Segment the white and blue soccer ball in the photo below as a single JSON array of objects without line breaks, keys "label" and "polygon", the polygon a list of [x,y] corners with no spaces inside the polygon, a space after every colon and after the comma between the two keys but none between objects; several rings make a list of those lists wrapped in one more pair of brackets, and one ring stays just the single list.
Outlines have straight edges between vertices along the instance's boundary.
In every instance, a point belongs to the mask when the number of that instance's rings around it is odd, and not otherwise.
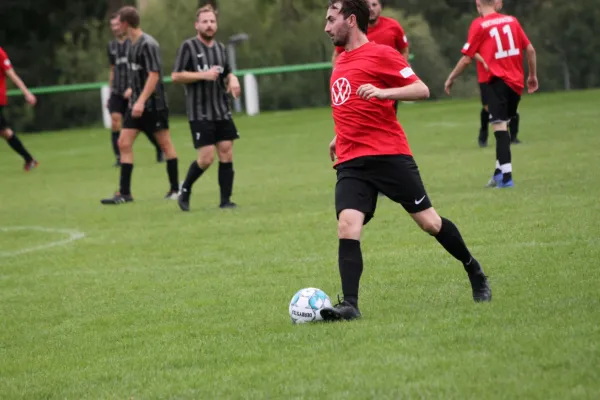
[{"label": "white and blue soccer ball", "polygon": [[305,288],[298,291],[291,300],[289,306],[289,314],[291,319],[294,324],[313,322],[323,320],[320,314],[320,310],[327,308],[333,308],[330,299],[325,292],[317,288]]}]

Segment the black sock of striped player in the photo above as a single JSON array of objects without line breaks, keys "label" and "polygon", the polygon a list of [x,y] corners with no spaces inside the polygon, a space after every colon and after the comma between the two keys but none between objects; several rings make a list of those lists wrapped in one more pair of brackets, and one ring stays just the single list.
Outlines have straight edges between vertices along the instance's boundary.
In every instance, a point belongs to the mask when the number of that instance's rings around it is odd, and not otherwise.
[{"label": "black sock of striped player", "polygon": [[339,249],[338,262],[340,275],[342,283],[343,299],[358,308],[358,298],[359,284],[363,269],[363,259],[360,245],[360,241],[349,239],[339,239]]},{"label": "black sock of striped player", "polygon": [[220,188],[221,200],[221,204],[225,204],[229,203],[232,194],[232,190],[234,178],[234,171],[232,162],[227,163],[221,162],[219,164],[218,176],[218,180]]},{"label": "black sock of striped player", "polygon": [[190,193],[193,185],[200,177],[203,174],[204,170],[198,165],[197,161],[193,161],[190,166],[185,180],[182,186],[182,190]]},{"label": "black sock of striped player", "polygon": [[489,112],[484,108],[482,108],[480,114],[480,124],[481,122],[480,131],[480,140],[487,140],[488,136],[489,118]]},{"label": "black sock of striped player", "polygon": [[442,217],[442,223],[441,228],[437,235],[435,235],[436,240],[443,246],[445,250],[458,260],[462,262],[465,267],[472,261],[472,257],[458,229],[454,223],[449,220]]},{"label": "black sock of striped player", "polygon": [[166,167],[170,184],[170,190],[177,192],[179,191],[178,174],[178,158],[170,159],[166,161]]},{"label": "black sock of striped player", "polygon": [[518,113],[517,113],[515,117],[512,118],[509,124],[509,131],[510,133],[511,141],[513,141],[517,140],[517,136],[519,131],[519,127],[520,117]]},{"label": "black sock of striped player", "polygon": [[511,161],[510,136],[508,131],[495,131],[496,142],[497,170],[498,166],[502,174],[503,178],[503,183],[509,182],[512,178],[512,166]]},{"label": "black sock of striped player", "polygon": [[7,141],[10,147],[24,158],[25,162],[29,162],[33,160],[32,156],[30,154],[25,148],[15,133],[13,133],[13,136],[9,139]]},{"label": "black sock of striped player", "polygon": [[123,163],[121,164],[120,187],[120,191],[121,195],[131,195],[131,179],[133,167],[133,164],[129,163]]},{"label": "black sock of striped player", "polygon": [[111,134],[111,139],[112,143],[113,151],[117,160],[121,159],[120,158],[120,151],[118,145],[118,140],[120,135],[120,131],[112,131]]}]

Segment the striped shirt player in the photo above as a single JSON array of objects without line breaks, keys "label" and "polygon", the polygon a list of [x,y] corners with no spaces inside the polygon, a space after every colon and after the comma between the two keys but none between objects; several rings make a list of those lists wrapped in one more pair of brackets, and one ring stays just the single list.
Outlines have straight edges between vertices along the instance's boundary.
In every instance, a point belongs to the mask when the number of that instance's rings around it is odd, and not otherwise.
[{"label": "striped shirt player", "polygon": [[225,86],[225,79],[231,72],[231,68],[227,60],[227,54],[224,44],[216,42],[211,48],[196,37],[185,40],[178,52],[173,72],[191,71],[206,72],[215,66],[219,73],[218,77],[215,81],[202,80],[185,85],[186,107],[188,117],[190,121],[199,121],[203,120],[216,121],[231,120],[231,109]]},{"label": "striped shirt player", "polygon": [[168,120],[168,110],[166,97],[162,79],[162,71],[159,44],[153,37],[143,32],[140,26],[140,17],[136,7],[126,6],[119,10],[119,20],[131,43],[127,57],[128,69],[128,86],[125,97],[129,98],[129,105],[124,118],[123,129],[120,134],[119,141],[121,168],[119,191],[111,198],[102,199],[100,203],[108,205],[128,203],[133,201],[131,186],[131,178],[133,170],[133,144],[140,131],[155,137],[165,155],[167,171],[170,187],[165,199],[177,200],[179,188],[177,155],[170,136]]},{"label": "striped shirt player", "polygon": [[127,39],[113,39],[108,43],[107,50],[107,54],[111,70],[111,95],[109,101],[108,108],[110,113],[116,113],[124,115],[128,107],[128,100],[123,96],[128,87],[128,55],[131,42]]},{"label": "striped shirt player", "polygon": [[232,116],[228,95],[238,96],[240,91],[239,82],[229,63],[225,46],[214,39],[217,29],[217,12],[210,5],[199,9],[196,14],[197,19],[196,23],[197,35],[184,41],[178,50],[172,76],[174,82],[185,85],[186,106],[193,143],[198,152],[198,158],[191,165],[186,179],[183,184],[179,202],[180,208],[184,211],[188,211],[192,185],[213,162],[215,149],[217,150],[219,161],[219,182],[221,190],[221,208],[235,208],[235,204],[230,201],[233,183],[233,141],[239,138]]},{"label": "striped shirt player", "polygon": [[[167,101],[162,78],[162,70],[159,44],[154,38],[146,33],[144,33],[136,42],[132,44],[128,55],[129,71],[128,77],[129,87],[132,91],[131,96],[131,104],[135,104],[142,92],[148,78],[149,72],[158,72],[159,79],[154,91],[145,102],[145,111],[150,112],[162,112],[166,115],[168,111]],[[168,128],[168,124],[165,120],[166,125],[162,128]]]}]

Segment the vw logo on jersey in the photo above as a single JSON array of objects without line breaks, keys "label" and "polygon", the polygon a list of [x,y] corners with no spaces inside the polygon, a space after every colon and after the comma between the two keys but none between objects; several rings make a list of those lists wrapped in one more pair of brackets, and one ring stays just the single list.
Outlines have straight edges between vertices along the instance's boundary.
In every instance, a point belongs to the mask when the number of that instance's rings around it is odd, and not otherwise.
[{"label": "vw logo on jersey", "polygon": [[351,87],[350,83],[346,78],[342,77],[337,79],[331,86],[331,97],[333,105],[339,106],[345,103],[350,97],[351,91]]}]

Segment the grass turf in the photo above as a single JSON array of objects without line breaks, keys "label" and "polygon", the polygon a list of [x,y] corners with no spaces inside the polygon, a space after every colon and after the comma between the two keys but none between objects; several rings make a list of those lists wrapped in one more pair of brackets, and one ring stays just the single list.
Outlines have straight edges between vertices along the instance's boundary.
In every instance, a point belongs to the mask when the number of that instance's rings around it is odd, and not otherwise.
[{"label": "grass turf", "polygon": [[[168,189],[165,165],[154,163],[154,152],[144,136],[138,137],[132,188],[136,203],[113,207],[101,206],[99,200],[115,191],[119,172],[111,166],[110,132],[100,128],[21,136],[24,143],[42,163],[38,169],[25,175],[20,159],[6,146],[0,152],[0,399],[104,398],[160,399],[165,398],[406,398],[591,399],[600,397],[600,230],[599,137],[595,129],[600,91],[525,96],[521,109],[521,145],[513,147],[515,189],[483,190],[494,165],[494,148],[478,149],[476,141],[480,107],[475,100],[403,104],[398,111],[435,208],[457,224],[469,246],[489,275],[495,298],[491,304],[473,304],[463,267],[415,225],[399,206],[383,198],[363,237],[365,268],[361,288],[361,322],[292,326],[286,311],[290,298],[301,287],[320,287],[334,299],[340,290],[337,268],[337,244],[333,194],[335,175],[329,164],[327,146],[333,133],[329,109],[266,113],[255,118],[236,118],[242,139],[236,143],[234,200],[240,205],[239,210],[219,210],[216,165],[195,184],[190,213],[181,213],[175,202],[162,199]],[[173,120],[172,132],[180,160],[180,180],[195,155],[186,121]]]}]

